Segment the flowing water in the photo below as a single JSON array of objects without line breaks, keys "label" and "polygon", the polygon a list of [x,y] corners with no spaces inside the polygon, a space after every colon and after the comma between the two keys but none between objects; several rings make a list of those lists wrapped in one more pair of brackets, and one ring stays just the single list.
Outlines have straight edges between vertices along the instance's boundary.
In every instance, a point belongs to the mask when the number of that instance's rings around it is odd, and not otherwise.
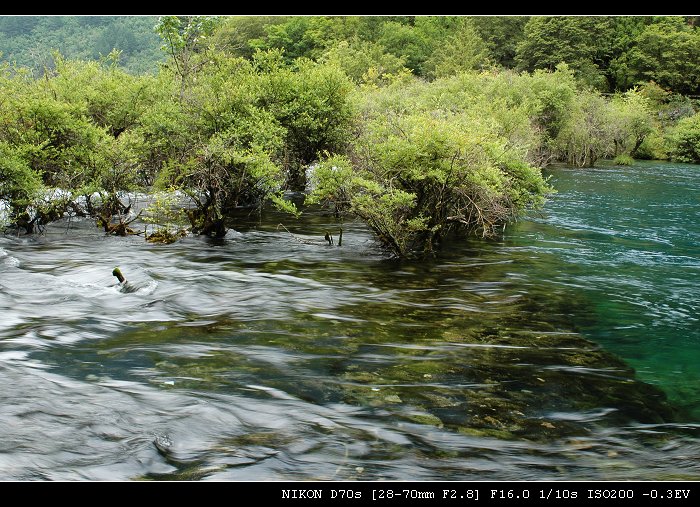
[{"label": "flowing water", "polygon": [[[326,244],[322,235],[329,229],[338,241],[339,223],[321,210],[309,210],[299,221],[273,212],[240,217],[224,240],[189,237],[170,245],[150,245],[140,237],[105,237],[90,221],[74,219],[52,225],[40,236],[0,237],[0,480],[133,480],[138,479],[289,480],[698,480],[700,469],[700,166],[642,163],[629,168],[553,169],[551,182],[558,190],[543,211],[509,227],[498,242],[474,239],[427,262],[399,262],[385,258],[362,223],[344,222],[342,246]],[[125,291],[110,273],[118,265],[130,283]]]}]

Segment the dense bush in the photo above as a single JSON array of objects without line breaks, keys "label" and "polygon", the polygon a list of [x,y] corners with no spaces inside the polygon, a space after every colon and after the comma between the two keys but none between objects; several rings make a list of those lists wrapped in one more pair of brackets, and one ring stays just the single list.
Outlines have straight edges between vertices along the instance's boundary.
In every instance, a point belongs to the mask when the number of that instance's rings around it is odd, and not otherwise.
[{"label": "dense bush", "polygon": [[700,163],[700,113],[694,114],[694,116],[682,119],[670,132],[669,136],[670,152],[671,157],[674,161],[693,163]]},{"label": "dense bush", "polygon": [[[337,211],[353,213],[366,221],[389,251],[401,257],[430,253],[448,235],[476,232],[482,235],[493,235],[525,209],[541,204],[549,189],[537,168],[527,162],[528,149],[538,140],[525,134],[528,117],[523,103],[516,118],[504,112],[509,108],[505,101],[494,101],[493,93],[507,94],[493,82],[500,79],[492,75],[465,74],[430,84],[422,82],[396,83],[384,89],[364,92],[362,96],[363,121],[359,136],[346,156],[331,156],[315,169],[308,202],[331,202]],[[444,93],[453,86],[462,93]]]},{"label": "dense bush", "polygon": [[260,92],[256,103],[262,109],[269,112],[284,130],[283,162],[288,178],[288,184],[291,188],[300,189],[304,187],[304,168],[318,158],[320,153],[326,151],[334,152],[343,150],[350,136],[354,113],[349,99],[353,88],[352,82],[342,70],[332,63],[319,64],[306,59],[298,59],[292,67],[283,65],[280,52],[256,53],[254,60],[256,66]]}]

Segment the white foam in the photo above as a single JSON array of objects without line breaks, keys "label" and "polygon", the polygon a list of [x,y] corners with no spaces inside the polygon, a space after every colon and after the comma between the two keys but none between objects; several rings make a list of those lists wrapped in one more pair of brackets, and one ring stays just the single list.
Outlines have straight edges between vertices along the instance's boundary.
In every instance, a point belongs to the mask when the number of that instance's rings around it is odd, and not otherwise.
[{"label": "white foam", "polygon": [[21,264],[20,263],[19,259],[10,255],[3,251],[4,252],[0,252],[0,264],[3,264],[7,266],[13,267],[17,267]]},{"label": "white foam", "polygon": [[243,235],[242,233],[233,229],[229,229],[223,238],[228,239],[233,239],[242,237]]},{"label": "white foam", "polygon": [[14,362],[19,360],[23,360],[28,357],[29,353],[25,351],[12,351],[8,351],[0,352],[0,361]]},{"label": "white foam", "polygon": [[154,293],[158,286],[158,282],[154,280],[150,280],[146,285],[137,289],[136,292],[143,295],[149,295]]}]

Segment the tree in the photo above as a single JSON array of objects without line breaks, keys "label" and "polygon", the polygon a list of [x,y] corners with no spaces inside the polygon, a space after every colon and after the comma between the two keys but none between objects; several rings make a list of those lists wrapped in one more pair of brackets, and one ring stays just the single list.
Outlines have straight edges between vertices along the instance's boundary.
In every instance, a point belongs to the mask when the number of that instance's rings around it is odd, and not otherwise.
[{"label": "tree", "polygon": [[562,16],[553,17],[531,17],[524,28],[524,37],[518,45],[515,60],[519,69],[524,70],[546,69],[553,70],[562,62],[567,63],[575,72],[578,78],[590,85],[606,88],[600,64],[609,48],[611,38],[614,34],[610,18]]},{"label": "tree", "polygon": [[647,25],[653,23],[653,17],[647,16],[619,16],[611,18],[612,24],[612,36],[608,38],[608,48],[600,61],[599,66],[604,73],[608,82],[608,90],[623,92],[635,86],[637,80],[629,65],[629,52],[637,45],[637,38]]},{"label": "tree", "polygon": [[190,211],[189,216],[194,233],[223,237],[226,232],[225,218],[228,212],[241,205],[250,204],[261,206],[265,199],[274,196],[281,188],[283,177],[279,167],[273,163],[269,154],[262,148],[255,146],[248,148],[241,144],[235,133],[226,132],[212,136],[197,152],[196,169],[187,176],[185,189],[197,205],[196,210]]},{"label": "tree", "polygon": [[11,145],[4,141],[0,140],[0,198],[10,210],[10,221],[16,221],[19,215],[23,213],[42,188],[41,177],[39,173],[31,168],[22,149]]},{"label": "tree", "polygon": [[677,92],[687,94],[700,94],[700,69],[697,64],[700,59],[700,33],[696,27],[687,24],[682,17],[666,17],[653,24],[646,26],[642,32],[636,37],[634,45],[627,55],[627,64],[633,75],[633,80],[637,82],[654,81],[663,87],[667,87]]},{"label": "tree", "polygon": [[451,35],[447,36],[443,42],[432,52],[423,65],[425,73],[432,77],[443,77],[465,71],[479,69],[487,65],[489,61],[489,51],[470,18],[462,18],[458,23],[457,27]]},{"label": "tree", "polygon": [[696,164],[700,164],[700,112],[691,117],[684,118],[669,132],[670,149],[670,154],[673,161],[684,162]]},{"label": "tree", "polygon": [[257,48],[263,45],[263,41],[267,34],[267,25],[283,24],[288,18],[284,16],[226,16],[222,21],[218,28],[212,33],[212,43],[217,49],[225,52],[233,56],[240,56],[249,59],[251,59]]},{"label": "tree", "polygon": [[168,54],[175,73],[180,78],[180,101],[185,99],[185,91],[193,79],[198,70],[207,63],[206,57],[202,57],[208,46],[208,38],[214,29],[216,22],[214,18],[207,16],[164,16],[159,19],[155,29],[163,41],[162,49]]},{"label": "tree", "polygon": [[517,47],[524,36],[524,28],[529,18],[521,16],[476,16],[470,18],[478,33],[488,48],[490,58],[496,63],[506,68],[514,68],[516,64],[515,60],[517,52]]},{"label": "tree", "polygon": [[377,43],[355,39],[350,41],[344,40],[338,42],[325,53],[322,60],[340,68],[356,83],[370,83],[378,85],[405,71],[405,59],[386,52],[384,47]]},{"label": "tree", "polygon": [[251,41],[251,45],[261,52],[270,49],[280,49],[284,50],[285,63],[290,64],[298,58],[318,59],[329,45],[336,41],[332,22],[328,17],[320,16],[293,16],[286,19],[284,23],[274,23],[265,25],[266,36],[259,40]]},{"label": "tree", "polygon": [[362,111],[363,121],[358,138],[352,142],[346,155],[325,157],[313,170],[308,201],[332,204],[338,214],[350,213],[360,217],[373,229],[382,245],[397,258],[428,255],[452,233],[458,237],[475,232],[485,236],[495,235],[506,223],[528,207],[540,205],[549,189],[539,171],[525,161],[526,150],[503,136],[500,123],[494,117],[488,100],[480,100],[477,95],[490,88],[486,77],[465,74],[429,83],[415,80],[408,83],[396,83],[367,94]]},{"label": "tree", "polygon": [[119,50],[128,54],[134,51],[137,43],[136,37],[132,31],[124,24],[120,23],[114,23],[106,27],[95,42],[95,56],[105,56],[109,54],[115,49]]},{"label": "tree", "polygon": [[198,234],[221,236],[227,232],[226,219],[230,211],[238,207],[260,207],[269,200],[281,204],[278,198],[284,182],[284,174],[279,160],[285,131],[272,114],[257,105],[262,90],[261,79],[249,61],[220,54],[212,54],[211,64],[201,70],[191,88],[186,102],[163,102],[163,110],[155,111],[145,121],[141,135],[148,140],[143,156],[150,158],[150,163],[157,165],[157,186],[162,189],[175,188],[188,194],[195,206],[187,212],[194,232]]},{"label": "tree", "polygon": [[145,72],[154,73],[159,62],[163,60],[163,55],[159,50],[159,38],[153,29],[158,18],[153,16],[0,16],[0,28],[4,23],[18,27],[8,32],[0,31],[0,42],[6,61],[15,62],[19,65],[31,68],[35,75],[40,76],[49,60],[52,50],[57,50],[69,59],[93,60],[109,54],[115,47],[123,52],[119,65],[133,74]]},{"label": "tree", "polygon": [[615,148],[614,136],[610,131],[610,126],[607,122],[608,116],[608,105],[604,98],[597,93],[590,91],[583,91],[576,96],[567,112],[567,118],[553,143],[554,149],[559,159],[564,160],[569,164],[578,167],[589,167],[594,165],[597,160],[613,155]]},{"label": "tree", "polygon": [[304,179],[305,167],[318,159],[321,153],[342,151],[349,139],[355,115],[350,98],[353,86],[346,74],[334,64],[319,64],[307,59],[298,59],[294,68],[284,66],[279,51],[258,52],[254,59],[261,85],[261,94],[256,103],[262,109],[270,112],[286,132],[282,157],[288,179],[287,188],[303,189],[305,185]]},{"label": "tree", "polygon": [[406,67],[410,69],[417,75],[423,75],[423,64],[431,53],[433,48],[430,41],[425,35],[423,31],[416,27],[392,20],[384,23],[382,27],[382,34],[377,42],[386,48],[387,52],[392,54],[399,58],[405,59]]},{"label": "tree", "polygon": [[622,154],[626,154],[634,158],[643,142],[655,129],[649,100],[637,89],[631,89],[623,94],[614,96],[610,101],[607,122],[609,126],[608,130],[614,144],[613,157]]},{"label": "tree", "polygon": [[0,16],[0,32],[4,32],[7,36],[17,36],[26,35],[32,32],[39,20],[36,16]]}]

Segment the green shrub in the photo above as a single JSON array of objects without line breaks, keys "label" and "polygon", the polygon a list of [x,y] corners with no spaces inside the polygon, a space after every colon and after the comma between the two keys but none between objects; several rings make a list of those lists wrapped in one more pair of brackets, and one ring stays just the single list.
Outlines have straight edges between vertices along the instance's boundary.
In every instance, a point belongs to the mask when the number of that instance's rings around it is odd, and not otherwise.
[{"label": "green shrub", "polygon": [[668,136],[670,156],[672,160],[680,162],[700,163],[700,113],[696,113],[695,115],[681,120],[678,123],[670,132]]},{"label": "green shrub", "polygon": [[629,166],[633,164],[634,163],[634,159],[630,156],[626,154],[620,154],[613,159],[613,163],[617,165],[625,166]]},{"label": "green shrub", "polygon": [[669,158],[668,151],[667,142],[659,131],[655,130],[643,140],[636,152],[635,157],[642,160],[665,160]]},{"label": "green shrub", "polygon": [[550,190],[538,170],[527,164],[494,129],[496,125],[468,115],[437,115],[432,112],[422,112],[387,118],[380,115],[365,124],[363,134],[353,146],[350,157],[330,157],[316,169],[313,179],[315,185],[309,197],[309,202],[333,202],[338,210],[348,210],[361,218],[374,230],[382,244],[397,257],[408,257],[430,253],[451,232],[461,235],[475,232],[491,237],[526,208],[542,204],[544,195]]}]

